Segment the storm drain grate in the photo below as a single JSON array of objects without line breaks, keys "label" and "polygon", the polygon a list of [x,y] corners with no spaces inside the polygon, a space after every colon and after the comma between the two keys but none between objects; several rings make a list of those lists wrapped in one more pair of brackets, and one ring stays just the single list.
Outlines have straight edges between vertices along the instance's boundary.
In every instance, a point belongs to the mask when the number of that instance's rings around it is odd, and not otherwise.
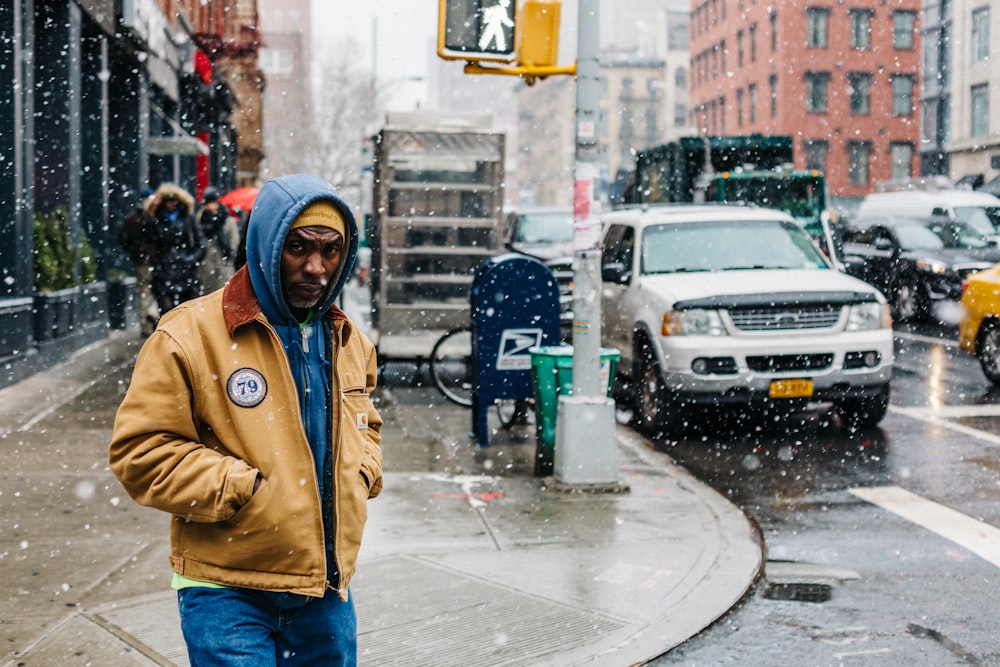
[{"label": "storm drain grate", "polygon": [[810,602],[820,603],[829,601],[832,596],[832,585],[820,583],[769,583],[763,592],[763,596],[768,599],[789,601]]},{"label": "storm drain grate", "polygon": [[402,557],[367,563],[363,569],[365,580],[352,583],[359,619],[359,663],[369,665],[423,665],[472,667],[529,664],[579,648],[623,627],[618,621],[411,559]]}]

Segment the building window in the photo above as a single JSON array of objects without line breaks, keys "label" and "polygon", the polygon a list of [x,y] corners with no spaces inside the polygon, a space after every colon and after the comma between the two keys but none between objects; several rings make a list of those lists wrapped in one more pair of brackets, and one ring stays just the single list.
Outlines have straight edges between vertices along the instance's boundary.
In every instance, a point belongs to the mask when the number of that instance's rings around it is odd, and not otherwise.
[{"label": "building window", "polygon": [[858,9],[849,10],[849,17],[851,30],[850,39],[850,46],[855,49],[867,49],[871,47],[871,26],[873,14],[872,10]]},{"label": "building window", "polygon": [[777,114],[778,96],[777,88],[778,84],[777,75],[770,75],[769,80],[770,114],[772,118],[775,118]]},{"label": "building window", "polygon": [[266,74],[279,75],[290,75],[293,71],[293,62],[292,55],[287,49],[271,48],[261,48],[258,53],[258,64],[261,70]]},{"label": "building window", "polygon": [[912,174],[911,168],[914,149],[910,143],[902,143],[894,142],[890,144],[891,176],[891,180],[901,180],[910,178]]},{"label": "building window", "polygon": [[726,124],[725,122],[726,114],[725,110],[727,109],[726,98],[723,96],[719,98],[719,121],[720,133],[725,133],[726,129]]},{"label": "building window", "polygon": [[752,23],[749,28],[750,46],[750,62],[756,62],[757,58],[757,42],[756,38],[757,34],[757,23]]},{"label": "building window", "polygon": [[744,124],[744,92],[742,88],[735,90],[737,111],[737,127],[742,128]]},{"label": "building window", "polygon": [[806,140],[805,145],[806,170],[817,170],[822,172],[826,171],[829,148],[829,143],[825,140]]},{"label": "building window", "polygon": [[807,21],[807,46],[811,48],[826,48],[828,45],[828,27],[830,11],[828,8],[820,8],[812,7],[806,9]]},{"label": "building window", "polygon": [[668,50],[680,50],[687,51],[689,47],[689,32],[688,19],[680,13],[673,13],[669,15],[668,36]]},{"label": "building window", "polygon": [[687,71],[684,67],[680,67],[675,71],[674,82],[675,80],[675,85],[678,89],[682,89],[686,88],[687,83]]},{"label": "building window", "polygon": [[981,62],[989,59],[990,51],[990,7],[984,7],[972,11],[972,62]]},{"label": "building window", "polygon": [[676,128],[683,128],[687,126],[688,120],[687,122],[688,109],[686,105],[682,104],[675,104],[674,109],[674,115],[673,126]]},{"label": "building window", "polygon": [[897,74],[892,77],[893,99],[893,115],[898,116],[908,116],[912,114],[913,110],[914,77],[911,75]]},{"label": "building window", "polygon": [[850,113],[856,115],[864,115],[870,113],[870,107],[871,87],[872,75],[865,73],[848,73],[848,81],[850,89]]},{"label": "building window", "polygon": [[893,36],[893,42],[894,48],[901,50],[910,50],[914,48],[915,43],[914,39],[915,31],[916,13],[911,11],[896,11],[892,13],[894,31]]},{"label": "building window", "polygon": [[847,148],[848,152],[849,169],[848,174],[848,181],[850,185],[865,186],[869,185],[869,167],[870,147],[868,143],[864,142],[848,142]]},{"label": "building window", "polygon": [[988,86],[984,84],[972,86],[971,93],[971,112],[970,133],[972,137],[982,137],[988,134],[989,105],[988,94]]},{"label": "building window", "polygon": [[748,98],[748,105],[749,121],[751,125],[757,123],[757,85],[752,83],[747,86]]},{"label": "building window", "polygon": [[737,49],[738,67],[742,69],[744,62],[744,33],[742,29],[737,32]]},{"label": "building window", "polygon": [[827,92],[830,75],[826,72],[806,72],[806,110],[811,113],[821,113],[827,111],[827,101],[828,97]]},{"label": "building window", "polygon": [[771,43],[771,50],[773,54],[778,51],[778,16],[776,12],[772,12],[770,15]]}]

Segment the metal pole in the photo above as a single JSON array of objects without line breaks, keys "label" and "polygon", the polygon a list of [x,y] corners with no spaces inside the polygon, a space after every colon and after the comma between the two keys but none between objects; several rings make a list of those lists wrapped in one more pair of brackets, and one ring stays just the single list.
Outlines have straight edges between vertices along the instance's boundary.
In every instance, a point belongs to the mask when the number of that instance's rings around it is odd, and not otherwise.
[{"label": "metal pole", "polygon": [[617,483],[618,470],[613,401],[607,397],[607,379],[601,377],[601,295],[599,202],[594,199],[600,172],[598,125],[600,94],[600,41],[598,0],[579,0],[575,130],[576,142],[574,173],[574,257],[573,396],[559,396],[554,473],[557,482],[572,485],[608,485]]}]

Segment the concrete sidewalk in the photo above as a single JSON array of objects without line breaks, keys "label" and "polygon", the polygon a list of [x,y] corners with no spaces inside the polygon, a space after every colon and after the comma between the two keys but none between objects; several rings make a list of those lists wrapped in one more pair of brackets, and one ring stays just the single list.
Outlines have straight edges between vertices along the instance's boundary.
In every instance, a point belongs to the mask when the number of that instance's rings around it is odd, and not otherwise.
[{"label": "concrete sidewalk", "polygon": [[[653,659],[706,628],[742,598],[764,567],[760,534],[742,512],[624,426],[617,430],[622,493],[574,493],[533,475],[534,429],[495,432],[487,449],[477,448],[469,438],[471,411],[448,403],[431,387],[383,386],[377,396],[384,419],[385,490],[370,506],[370,517],[353,590],[358,610],[360,665],[632,665]],[[114,414],[139,342],[134,334],[115,334],[107,341],[84,350],[68,363],[0,392],[0,446],[13,464],[0,477],[6,513],[0,522],[6,572],[0,628],[8,650],[3,665],[187,665],[173,592],[169,590],[167,517],[132,503],[106,468],[106,447]]]}]

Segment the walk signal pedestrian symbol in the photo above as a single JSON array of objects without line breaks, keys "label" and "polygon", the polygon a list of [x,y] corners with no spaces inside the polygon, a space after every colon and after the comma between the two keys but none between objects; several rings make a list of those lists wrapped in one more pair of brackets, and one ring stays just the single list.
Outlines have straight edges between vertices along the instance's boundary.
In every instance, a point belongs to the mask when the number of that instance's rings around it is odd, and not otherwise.
[{"label": "walk signal pedestrian symbol", "polygon": [[479,60],[510,62],[517,58],[517,15],[516,0],[439,0],[438,56],[446,59]]}]

